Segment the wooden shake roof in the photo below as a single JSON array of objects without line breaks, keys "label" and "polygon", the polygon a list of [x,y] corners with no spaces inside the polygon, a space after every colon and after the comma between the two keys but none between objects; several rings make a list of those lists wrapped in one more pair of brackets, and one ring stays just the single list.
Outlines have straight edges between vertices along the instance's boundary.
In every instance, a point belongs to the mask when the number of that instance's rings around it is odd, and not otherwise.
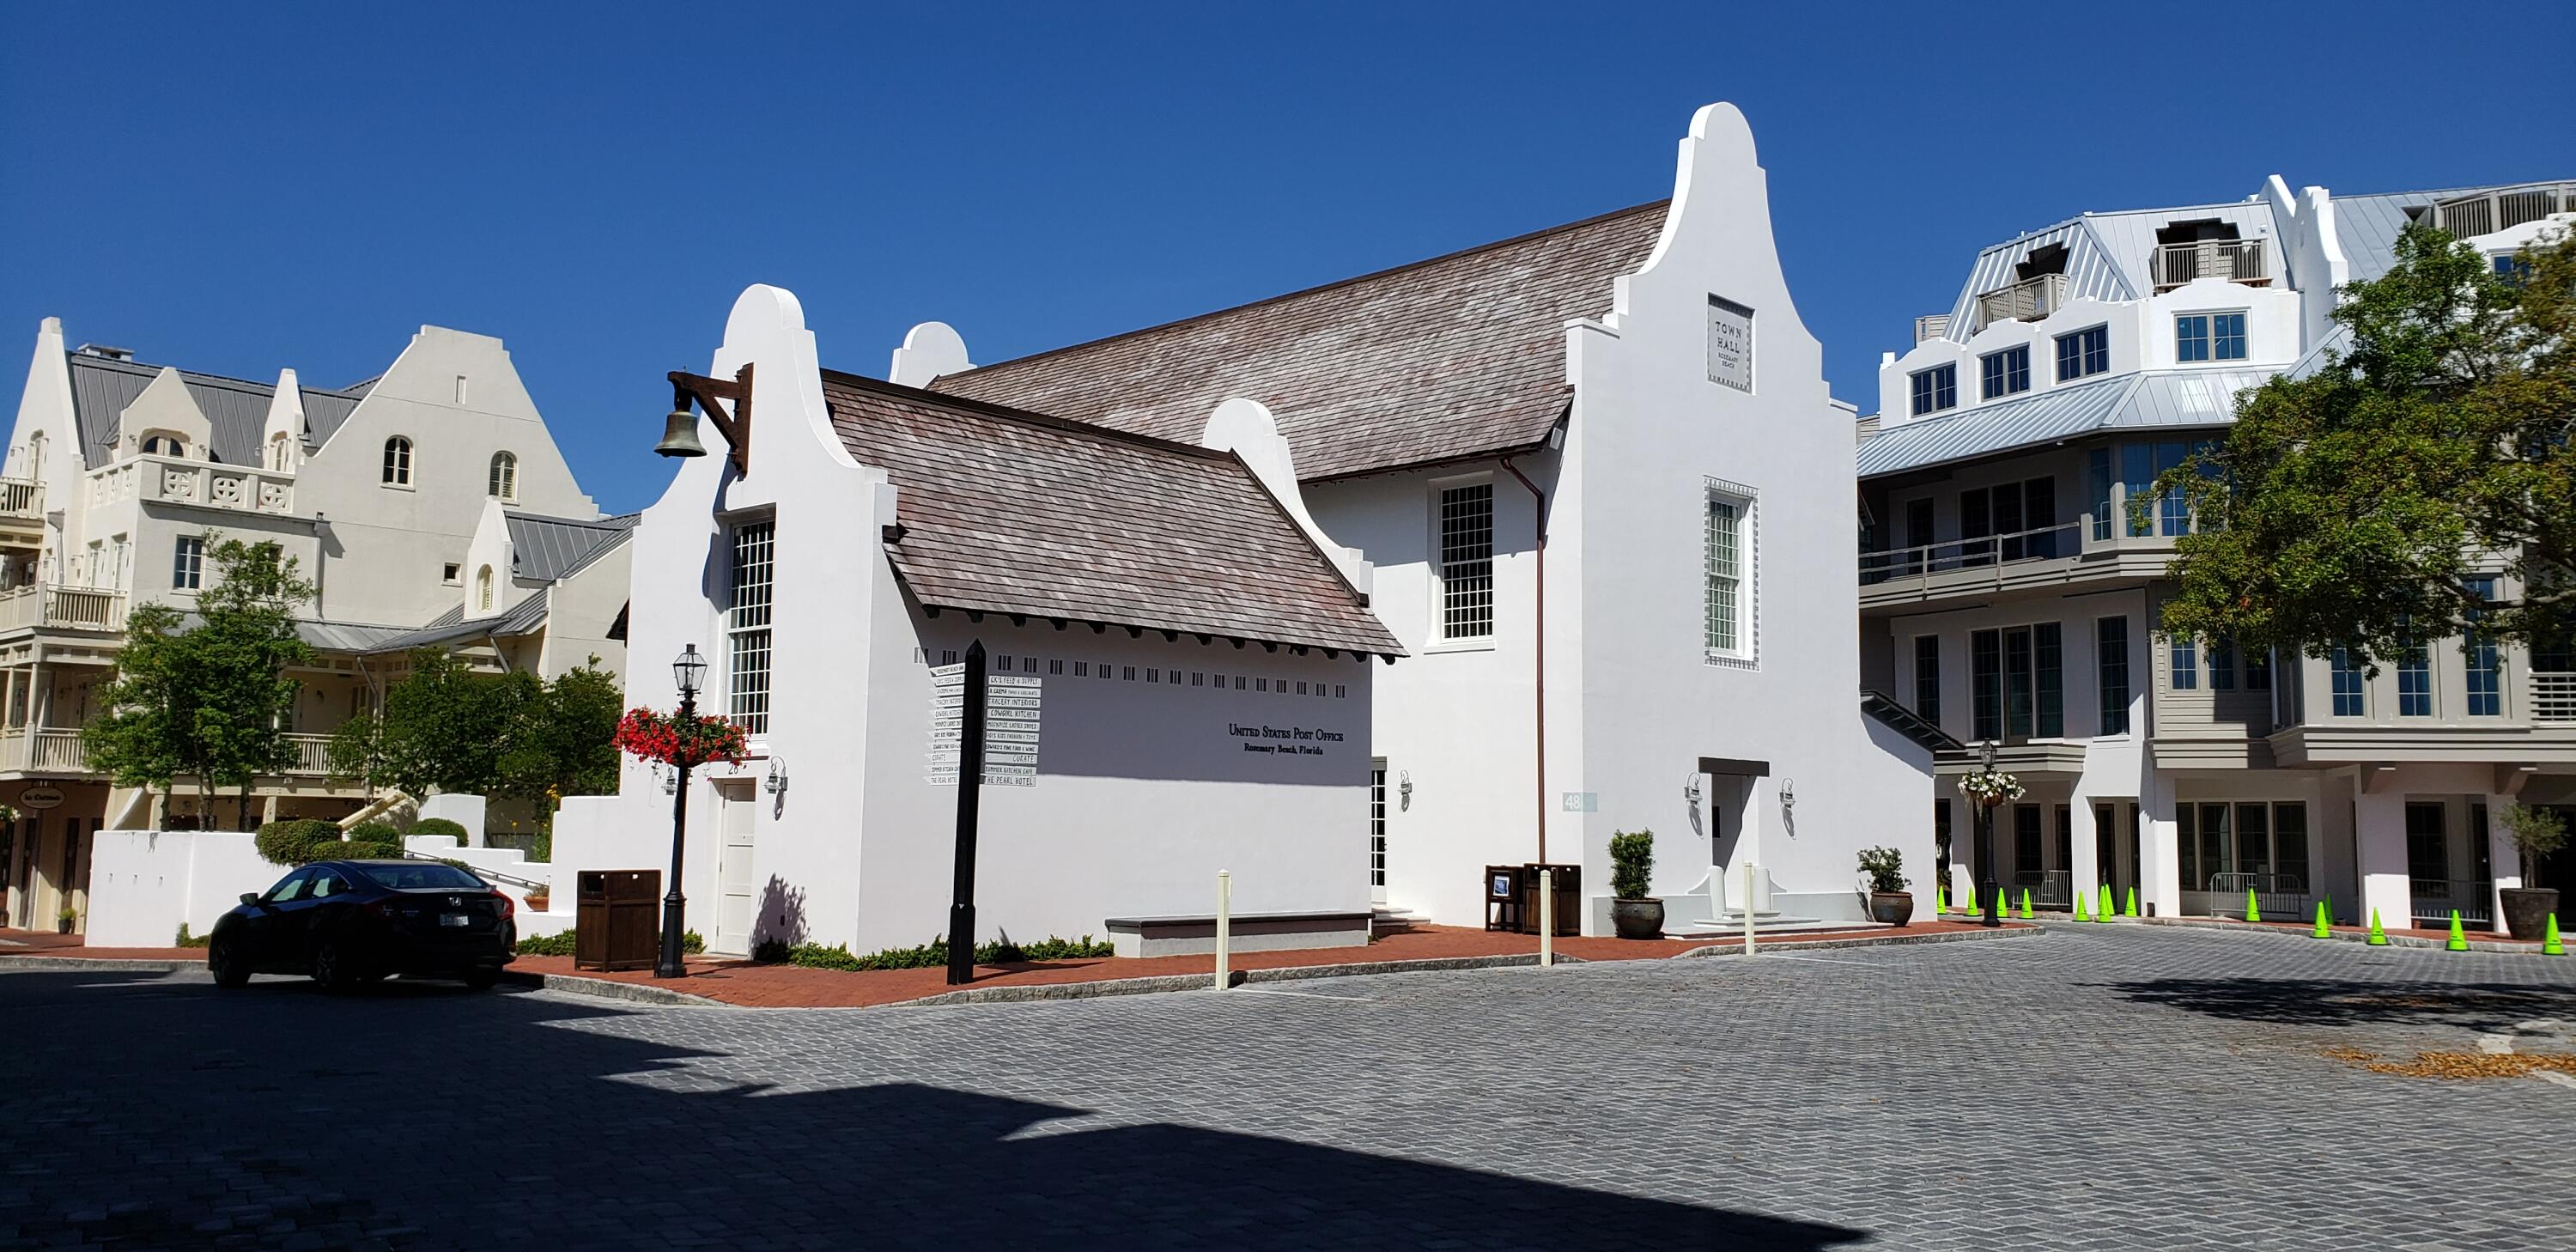
[{"label": "wooden shake roof", "polygon": [[1404,651],[1333,564],[1235,455],[826,370],[823,391],[835,429],[855,460],[885,469],[898,489],[899,539],[887,548],[900,581],[926,606],[1399,657]]},{"label": "wooden shake roof", "polygon": [[1192,439],[1219,402],[1238,395],[1267,405],[1290,442],[1301,479],[1321,480],[1504,453],[1540,444],[1567,406],[1563,323],[1610,312],[1615,278],[1639,269],[1659,236],[1667,204],[1657,202],[1361,277],[1139,331],[964,371],[932,382],[932,390],[1041,411],[1126,431],[1174,439]]}]

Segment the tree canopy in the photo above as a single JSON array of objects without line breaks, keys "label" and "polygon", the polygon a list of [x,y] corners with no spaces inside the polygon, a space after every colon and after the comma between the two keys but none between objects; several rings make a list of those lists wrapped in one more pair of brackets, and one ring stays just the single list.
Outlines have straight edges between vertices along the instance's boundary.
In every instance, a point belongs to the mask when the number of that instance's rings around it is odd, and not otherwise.
[{"label": "tree canopy", "polygon": [[545,683],[529,673],[480,674],[444,647],[414,651],[409,674],[388,687],[378,715],[354,719],[336,732],[329,752],[335,773],[422,796],[436,792],[483,794],[538,801],[541,812],[551,812],[551,800],[564,795],[604,793],[616,787],[618,759],[610,740],[623,707],[616,679],[591,662]]},{"label": "tree canopy", "polygon": [[[2196,532],[2177,540],[2177,592],[2163,610],[2166,631],[2324,656],[2338,649],[2372,668],[2430,639],[2471,631],[2524,643],[2560,644],[2576,631],[2576,378],[2569,317],[2576,306],[2576,239],[2562,231],[2502,266],[2439,230],[2415,225],[2400,234],[2393,266],[2380,278],[2348,285],[2333,317],[2349,334],[2349,347],[2303,377],[2280,376],[2244,393],[2223,444],[2159,478],[2155,495],[2182,492],[2198,517]],[[2467,580],[2501,573],[2488,601]]]}]

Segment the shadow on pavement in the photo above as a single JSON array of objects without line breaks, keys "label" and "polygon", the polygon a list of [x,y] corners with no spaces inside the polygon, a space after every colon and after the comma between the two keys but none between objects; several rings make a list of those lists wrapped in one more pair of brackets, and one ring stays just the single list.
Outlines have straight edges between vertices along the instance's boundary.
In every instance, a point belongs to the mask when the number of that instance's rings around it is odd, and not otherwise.
[{"label": "shadow on pavement", "polygon": [[2135,1002],[2176,1008],[2224,1019],[2310,1026],[2354,1026],[2399,1023],[2432,1023],[2485,1031],[2502,1031],[2528,1019],[2576,1016],[2576,991],[2501,984],[2391,984],[2338,980],[2237,978],[2166,978],[2100,985]]},{"label": "shadow on pavement", "polygon": [[[1675,1246],[1814,1251],[1865,1239],[1864,1231],[1659,1201],[1279,1139],[1167,1124],[1083,1127],[1084,1110],[904,1081],[798,1089],[792,1058],[769,1055],[756,1077],[720,1053],[630,1037],[639,1015],[523,994],[454,992],[448,984],[391,985],[357,997],[322,996],[300,981],[259,982],[245,995],[186,979],[51,972],[0,974],[0,1019],[17,1023],[13,1081],[0,1088],[0,1246],[499,1248],[854,1248],[1149,1247],[1298,1248]],[[717,1038],[760,1029],[758,1017],[684,1009]],[[926,1054],[905,1065],[910,1075],[938,1072],[941,1059]]]}]

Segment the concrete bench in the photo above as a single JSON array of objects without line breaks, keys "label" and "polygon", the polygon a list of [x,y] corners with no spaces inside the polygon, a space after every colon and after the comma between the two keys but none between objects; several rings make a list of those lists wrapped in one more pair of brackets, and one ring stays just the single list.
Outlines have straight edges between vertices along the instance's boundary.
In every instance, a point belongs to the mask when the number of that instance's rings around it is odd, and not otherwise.
[{"label": "concrete bench", "polygon": [[[1290,950],[1367,945],[1373,916],[1371,912],[1236,913],[1230,917],[1230,951],[1240,952]],[[1108,919],[1105,924],[1118,957],[1199,955],[1212,954],[1215,949],[1215,916],[1211,915]]]}]

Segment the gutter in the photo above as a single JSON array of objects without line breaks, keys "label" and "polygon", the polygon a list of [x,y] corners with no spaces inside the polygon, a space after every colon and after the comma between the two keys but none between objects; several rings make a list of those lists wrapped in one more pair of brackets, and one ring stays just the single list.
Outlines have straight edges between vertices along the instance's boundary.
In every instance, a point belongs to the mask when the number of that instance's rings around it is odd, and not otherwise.
[{"label": "gutter", "polygon": [[1506,456],[1499,462],[1532,496],[1534,503],[1533,523],[1535,564],[1534,697],[1535,776],[1534,781],[1537,863],[1548,864],[1546,831],[1545,724],[1545,558],[1547,539],[1547,496]]}]

